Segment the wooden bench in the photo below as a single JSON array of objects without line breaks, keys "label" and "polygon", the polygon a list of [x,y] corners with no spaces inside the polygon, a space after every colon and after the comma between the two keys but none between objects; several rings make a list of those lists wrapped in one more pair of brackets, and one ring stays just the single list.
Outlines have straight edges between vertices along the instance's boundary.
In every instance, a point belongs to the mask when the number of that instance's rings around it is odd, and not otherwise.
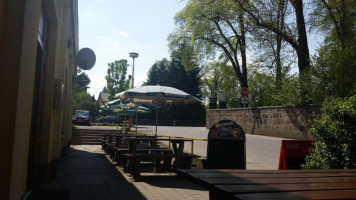
[{"label": "wooden bench", "polygon": [[[123,154],[125,154],[130,153],[130,152],[129,148],[115,148],[115,154],[113,160],[116,161],[118,166],[122,166],[124,163],[123,158]],[[147,147],[137,147],[136,151],[140,153],[142,153],[146,152],[146,153],[151,151],[151,152],[156,150],[158,152],[162,152],[167,154],[168,153],[172,153],[172,150],[162,147],[157,147],[156,149]]]},{"label": "wooden bench", "polygon": [[326,170],[245,170],[223,169],[192,170],[186,169],[179,169],[179,173],[184,175],[197,184],[209,190],[209,195],[211,200],[220,199],[252,200],[287,199],[295,200],[308,199],[356,199],[356,170],[352,169],[346,170],[342,169]]},{"label": "wooden bench", "polygon": [[[170,153],[169,154],[165,154],[157,153],[159,151],[155,151],[155,153],[148,154],[140,153],[135,153],[123,154],[123,160],[124,172],[130,172],[135,181],[139,181],[140,179],[141,166],[140,164],[143,159],[149,159],[153,160],[151,162],[155,165],[152,167],[160,167],[165,171],[171,171],[176,168],[189,169],[191,168],[192,159],[198,157],[200,157],[199,156],[188,154],[175,155]],[[177,162],[175,162],[172,166],[172,159],[175,158]],[[163,159],[163,165],[160,164]]]}]

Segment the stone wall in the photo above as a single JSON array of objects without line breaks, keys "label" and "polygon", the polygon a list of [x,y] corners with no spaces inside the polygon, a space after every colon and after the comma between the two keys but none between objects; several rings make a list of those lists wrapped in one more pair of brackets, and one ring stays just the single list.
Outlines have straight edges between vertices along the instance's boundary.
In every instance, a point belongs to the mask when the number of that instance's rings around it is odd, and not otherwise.
[{"label": "stone wall", "polygon": [[247,134],[264,135],[269,136],[307,140],[314,140],[312,134],[308,133],[309,126],[308,122],[315,118],[318,118],[321,114],[321,110],[319,105],[307,105],[309,106],[297,107],[269,107],[247,108],[245,109],[246,121],[246,128],[244,124],[244,108],[232,109],[216,109],[208,110],[206,116],[206,128],[208,129],[216,122],[223,120],[230,120],[234,121],[244,128]]}]

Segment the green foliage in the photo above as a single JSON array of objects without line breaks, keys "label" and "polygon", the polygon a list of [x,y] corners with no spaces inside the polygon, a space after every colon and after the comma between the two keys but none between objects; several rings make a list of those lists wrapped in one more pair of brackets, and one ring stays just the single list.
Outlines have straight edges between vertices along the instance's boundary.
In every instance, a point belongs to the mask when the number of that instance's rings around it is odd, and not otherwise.
[{"label": "green foliage", "polygon": [[356,39],[355,41],[356,33],[355,29],[356,21],[356,0],[320,0],[316,1],[312,1],[314,8],[311,13],[313,23],[317,29],[325,34],[325,44],[338,43],[342,45],[342,46],[355,45]]},{"label": "green foliage", "polygon": [[202,92],[205,99],[212,97],[216,97],[216,92],[217,90],[222,92],[226,99],[227,107],[231,108],[236,107],[239,105],[237,98],[239,94],[239,86],[240,84],[236,76],[232,67],[225,62],[209,62],[204,69],[204,75],[202,81]]},{"label": "green foliage", "polygon": [[99,112],[99,107],[96,103],[96,101],[94,95],[92,96],[86,92],[84,88],[79,85],[80,84],[75,83],[74,86],[74,90],[75,92],[73,98],[73,107],[74,105],[73,111],[82,109],[83,110],[89,110],[91,116],[98,116]]},{"label": "green foliage", "polygon": [[126,77],[127,73],[127,60],[123,59],[122,60],[111,62],[113,63],[108,63],[107,75],[105,78],[107,82],[106,88],[109,94],[109,99],[113,101],[115,94],[119,93],[128,89],[129,89],[131,79],[131,75],[129,75],[127,79]]},{"label": "green foliage", "polygon": [[147,75],[148,75],[147,82],[146,80],[145,85],[159,85],[168,86],[169,84],[169,79],[167,75],[169,72],[168,70],[170,63],[166,58],[161,59],[163,60],[157,61],[156,61],[154,65],[150,68]]},{"label": "green foliage", "polygon": [[320,103],[324,101],[328,96],[341,97],[348,97],[352,96],[356,94],[356,75],[355,71],[356,67],[356,46],[350,46],[343,48],[340,45],[334,44],[325,46],[320,49],[316,58],[314,58],[314,63],[311,71],[313,84],[313,94],[312,98],[314,103]]},{"label": "green foliage", "polygon": [[174,52],[171,56],[171,61],[168,70],[169,73],[167,75],[169,82],[167,86],[173,87],[181,90],[198,98],[201,98],[200,74],[200,70],[197,66],[193,67],[188,71],[187,71],[182,62],[182,57],[178,54],[174,54]]},{"label": "green foliage", "polygon": [[275,82],[275,76],[273,71],[267,70],[262,71],[257,69],[253,69],[255,66],[250,66],[249,82],[250,98],[250,107],[273,106],[278,106],[282,105],[287,106],[301,105],[300,90],[299,83],[300,83],[298,75],[289,75],[289,67],[284,67],[281,75],[282,81],[279,90]]},{"label": "green foliage", "polygon": [[173,87],[181,90],[198,98],[202,97],[201,96],[200,83],[200,68],[196,67],[189,71],[186,70],[182,63],[180,55],[174,54],[171,61],[169,61],[165,58],[160,61],[158,61],[149,69],[147,81],[146,80],[145,85],[159,85]]},{"label": "green foliage", "polygon": [[83,101],[78,104],[77,109],[78,110],[88,110],[90,112],[90,116],[98,116],[99,114],[99,106],[95,103],[89,100],[90,101]]},{"label": "green foliage", "polygon": [[[177,48],[181,50],[180,54],[182,62],[184,66],[190,68],[195,65],[194,62],[200,61],[204,58],[214,59],[218,55],[227,59],[231,64],[238,79],[244,87],[247,87],[246,50],[246,17],[245,13],[239,9],[237,5],[231,1],[216,1],[194,0],[189,0],[183,10],[176,14],[175,19],[177,26],[176,31],[171,34],[168,39],[170,42],[170,48]],[[240,55],[241,60],[238,59]]]},{"label": "green foliage", "polygon": [[78,104],[84,101],[91,101],[92,99],[92,97],[87,92],[83,91],[78,91],[78,92],[76,91],[74,95],[73,101],[74,99],[74,105],[77,106],[78,106]]},{"label": "green foliage", "polygon": [[306,164],[302,167],[309,169],[337,169],[356,168],[356,96],[353,96],[345,100],[337,98],[329,100],[323,104],[323,113],[321,119],[315,120],[312,125],[311,132],[315,134],[315,148],[312,150],[311,155],[306,158]]},{"label": "green foliage", "polygon": [[117,126],[117,124],[113,124],[106,122],[102,122],[104,123],[97,123],[94,125],[99,126]]}]

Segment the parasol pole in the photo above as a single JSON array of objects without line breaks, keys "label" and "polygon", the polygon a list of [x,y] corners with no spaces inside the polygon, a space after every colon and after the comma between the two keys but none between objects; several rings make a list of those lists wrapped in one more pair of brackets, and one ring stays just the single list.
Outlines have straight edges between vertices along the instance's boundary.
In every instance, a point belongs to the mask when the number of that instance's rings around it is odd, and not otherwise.
[{"label": "parasol pole", "polygon": [[138,129],[137,126],[138,126],[137,119],[137,113],[138,111],[136,107],[136,133],[136,135],[138,130],[137,129]]},{"label": "parasol pole", "polygon": [[156,105],[156,121],[155,134],[156,138],[157,137],[157,133],[158,119],[158,105]]},{"label": "parasol pole", "polygon": [[120,122],[119,118],[120,120],[119,116],[119,112],[118,111],[117,118],[118,116],[117,121],[117,132],[119,129],[119,120]]},{"label": "parasol pole", "polygon": [[[154,152],[156,155],[157,141],[157,134],[158,118],[158,106],[157,95],[159,94],[156,94],[156,120],[155,135],[156,136],[155,139],[156,137],[155,145],[154,149],[155,148]],[[154,173],[156,173],[156,159],[154,159]]]}]

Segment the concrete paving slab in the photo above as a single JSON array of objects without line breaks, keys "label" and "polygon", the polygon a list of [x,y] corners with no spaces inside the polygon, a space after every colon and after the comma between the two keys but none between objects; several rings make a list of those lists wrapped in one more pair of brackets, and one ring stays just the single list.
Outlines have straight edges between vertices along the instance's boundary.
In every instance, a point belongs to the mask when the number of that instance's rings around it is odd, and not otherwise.
[{"label": "concrete paving slab", "polygon": [[123,199],[135,200],[146,199],[150,200],[169,199],[200,199],[209,199],[208,191],[194,184],[188,180],[177,176],[175,173],[142,173],[142,180],[139,182],[134,182],[133,179],[126,174],[111,161],[108,155],[103,152],[100,145],[76,145],[68,149],[65,156],[60,159],[58,166],[56,178],[50,184],[50,186],[69,190],[69,200],[106,200]]}]

